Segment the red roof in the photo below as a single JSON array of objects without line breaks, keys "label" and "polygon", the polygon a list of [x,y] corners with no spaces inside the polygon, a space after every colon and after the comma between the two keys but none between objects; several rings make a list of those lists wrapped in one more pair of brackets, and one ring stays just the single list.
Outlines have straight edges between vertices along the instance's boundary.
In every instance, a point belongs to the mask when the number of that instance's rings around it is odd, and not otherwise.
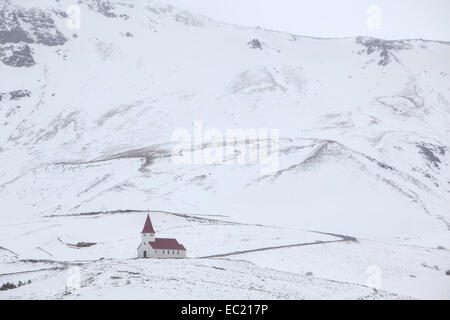
[{"label": "red roof", "polygon": [[147,215],[147,216],[144,227],[141,233],[155,233],[155,232],[152,225],[149,215]]},{"label": "red roof", "polygon": [[178,243],[179,242],[175,239],[165,238],[156,238],[154,242],[149,242],[149,243],[153,249],[163,249],[182,250],[186,250],[184,246],[183,245]]}]

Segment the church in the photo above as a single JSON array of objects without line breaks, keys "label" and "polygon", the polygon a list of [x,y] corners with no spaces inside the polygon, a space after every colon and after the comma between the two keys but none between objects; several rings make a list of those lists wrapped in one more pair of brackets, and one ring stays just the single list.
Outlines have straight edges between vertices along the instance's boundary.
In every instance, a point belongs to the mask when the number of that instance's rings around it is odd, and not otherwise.
[{"label": "church", "polygon": [[175,239],[167,238],[156,238],[155,235],[156,233],[153,228],[151,220],[148,214],[141,234],[141,243],[137,249],[139,258],[186,258],[186,248]]}]

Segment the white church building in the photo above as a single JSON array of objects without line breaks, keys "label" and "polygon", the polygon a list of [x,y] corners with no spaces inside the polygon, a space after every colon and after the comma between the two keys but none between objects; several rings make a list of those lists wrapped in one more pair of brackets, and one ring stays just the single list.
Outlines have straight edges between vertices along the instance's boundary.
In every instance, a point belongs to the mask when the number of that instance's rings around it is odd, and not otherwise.
[{"label": "white church building", "polygon": [[148,214],[141,235],[141,243],[137,249],[139,258],[186,258],[186,248],[175,239],[167,238],[156,238],[155,235],[156,233],[153,228],[149,215]]}]

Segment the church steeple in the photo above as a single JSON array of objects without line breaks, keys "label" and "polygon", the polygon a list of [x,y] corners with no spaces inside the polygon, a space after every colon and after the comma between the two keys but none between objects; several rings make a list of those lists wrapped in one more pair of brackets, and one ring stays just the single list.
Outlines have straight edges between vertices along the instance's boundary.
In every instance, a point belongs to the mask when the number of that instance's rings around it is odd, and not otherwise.
[{"label": "church steeple", "polygon": [[142,242],[144,243],[147,242],[154,242],[155,240],[155,232],[152,225],[149,215],[148,214],[145,222],[144,227],[141,233]]},{"label": "church steeple", "polygon": [[141,233],[155,233],[155,232],[152,225],[149,215],[148,214],[145,222],[144,227]]}]

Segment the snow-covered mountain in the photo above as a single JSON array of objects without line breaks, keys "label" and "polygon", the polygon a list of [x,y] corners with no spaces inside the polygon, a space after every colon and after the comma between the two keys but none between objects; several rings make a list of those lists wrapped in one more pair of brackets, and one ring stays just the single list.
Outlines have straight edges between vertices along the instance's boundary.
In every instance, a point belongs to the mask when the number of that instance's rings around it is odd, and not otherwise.
[{"label": "snow-covered mountain", "polygon": [[[0,1],[0,200],[1,206],[0,263],[0,282],[19,269],[28,270],[31,259],[36,264],[59,264],[57,269],[44,272],[62,277],[69,262],[108,258],[111,268],[124,268],[134,256],[145,211],[154,211],[158,226],[182,239],[191,258],[307,242],[343,239],[343,243],[279,249],[238,255],[240,263],[211,257],[158,264],[158,269],[173,268],[175,278],[183,266],[202,277],[197,264],[227,264],[227,272],[257,268],[263,279],[265,270],[283,283],[271,282],[269,292],[209,289],[219,297],[272,297],[285,298],[382,297],[403,296],[450,298],[448,270],[450,266],[450,148],[450,43],[422,40],[386,40],[364,37],[333,39],[319,39],[254,28],[225,24],[155,1],[53,0]],[[171,157],[175,129],[193,130],[193,123],[200,121],[205,129],[278,129],[280,134],[279,166],[273,174],[261,174],[257,164],[232,164],[239,154],[232,155],[227,164],[175,164]],[[385,274],[384,293],[373,293],[366,286],[366,267],[376,264]],[[40,297],[32,287],[58,278],[36,275],[38,283],[5,292],[16,297]],[[307,290],[293,287],[289,294],[278,294],[296,273],[300,283],[312,278]],[[93,297],[88,287],[107,288],[111,283],[90,279],[81,290],[81,297]],[[84,264],[84,273],[94,274],[105,267],[103,261]],[[93,248],[75,248],[66,244],[93,241]],[[129,272],[147,262],[130,261]],[[194,147],[206,151],[214,146],[206,143]],[[62,297],[57,289],[48,292],[48,297]],[[183,285],[174,296],[187,297]],[[166,296],[168,287],[160,288],[161,298]],[[199,292],[195,297],[210,297]],[[330,288],[323,289],[328,278]]]}]

